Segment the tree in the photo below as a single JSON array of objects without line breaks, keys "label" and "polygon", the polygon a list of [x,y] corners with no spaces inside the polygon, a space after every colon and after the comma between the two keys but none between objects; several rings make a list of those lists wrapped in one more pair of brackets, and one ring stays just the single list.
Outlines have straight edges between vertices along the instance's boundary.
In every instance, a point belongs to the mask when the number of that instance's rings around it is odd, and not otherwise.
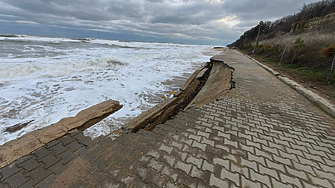
[{"label": "tree", "polygon": [[294,55],[291,61],[291,65],[292,64],[297,53],[299,53],[301,49],[303,49],[306,45],[304,44],[304,40],[300,39],[302,38],[297,38],[293,45],[294,53]]},{"label": "tree", "polygon": [[327,77],[326,82],[325,80],[325,84],[327,84],[334,69],[335,57],[335,44],[331,44],[330,46],[325,48],[320,51],[321,55],[325,57],[333,57],[333,59],[330,72]]}]

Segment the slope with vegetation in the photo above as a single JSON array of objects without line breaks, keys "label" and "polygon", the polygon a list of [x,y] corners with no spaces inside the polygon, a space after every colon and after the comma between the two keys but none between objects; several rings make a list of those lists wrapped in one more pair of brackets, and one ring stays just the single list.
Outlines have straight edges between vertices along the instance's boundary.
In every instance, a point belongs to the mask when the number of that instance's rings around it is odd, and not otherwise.
[{"label": "slope with vegetation", "polygon": [[[254,54],[255,58],[267,64],[273,68],[302,83],[306,83],[308,87],[311,87],[326,95],[335,101],[335,73],[333,73],[335,56],[335,0],[324,0],[319,2],[308,4],[303,6],[299,13],[287,16],[273,22],[267,21],[254,27],[247,31],[237,40],[227,47],[235,47],[247,54],[251,54],[256,45]],[[256,39],[259,30],[260,34],[257,43]]]}]

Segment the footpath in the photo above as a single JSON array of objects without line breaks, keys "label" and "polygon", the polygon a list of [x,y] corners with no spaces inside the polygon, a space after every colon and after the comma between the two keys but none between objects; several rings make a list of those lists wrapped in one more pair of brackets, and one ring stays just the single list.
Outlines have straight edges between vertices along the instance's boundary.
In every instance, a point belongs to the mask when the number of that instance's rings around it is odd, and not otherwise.
[{"label": "footpath", "polygon": [[300,187],[304,188],[315,187],[335,187],[335,119],[330,116],[312,103],[251,60],[234,50],[228,50],[212,58],[223,61],[235,69],[234,74],[235,87],[226,94],[201,107],[193,107],[179,113],[172,119],[163,124],[158,125],[151,131],[146,131],[142,129],[136,133],[124,134],[116,138],[100,137],[94,140],[84,136],[81,131],[74,131],[70,134],[50,142],[40,149],[15,161],[0,170],[0,187],[57,187],[134,187],[199,187],[241,187],[245,188],[276,187]]}]

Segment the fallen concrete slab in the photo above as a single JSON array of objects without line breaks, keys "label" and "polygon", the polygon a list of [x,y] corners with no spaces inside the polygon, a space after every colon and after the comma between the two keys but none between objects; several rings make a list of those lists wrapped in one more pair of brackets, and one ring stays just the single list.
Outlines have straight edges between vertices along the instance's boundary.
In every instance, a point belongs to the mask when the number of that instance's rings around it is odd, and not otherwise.
[{"label": "fallen concrete slab", "polygon": [[74,129],[78,129],[82,130],[87,128],[91,126],[100,121],[106,117],[122,108],[118,101],[108,100],[103,102],[86,109],[80,112],[74,117],[64,118],[56,123],[29,133],[19,138],[6,143],[0,147],[0,168],[1,168],[21,157],[30,153],[38,149],[43,146],[49,142],[61,137],[65,135]]},{"label": "fallen concrete slab", "polygon": [[186,108],[196,107],[200,107],[204,105],[214,101],[219,96],[221,96],[225,94],[229,91],[232,86],[232,81],[231,83],[233,69],[226,64],[221,60],[211,59],[212,65],[213,67],[211,71],[208,79],[206,83],[201,90],[197,95],[190,103]]},{"label": "fallen concrete slab", "polygon": [[136,132],[142,129],[149,130],[153,130],[156,125],[164,123],[172,116],[176,114],[180,108],[183,108],[191,101],[198,91],[196,89],[203,86],[200,83],[205,81],[201,81],[202,78],[211,71],[212,62],[210,62],[198,70],[195,71],[181,88],[180,91],[176,92],[173,97],[162,102],[158,104],[154,107],[144,112],[130,121],[125,124],[122,128],[124,132]]}]

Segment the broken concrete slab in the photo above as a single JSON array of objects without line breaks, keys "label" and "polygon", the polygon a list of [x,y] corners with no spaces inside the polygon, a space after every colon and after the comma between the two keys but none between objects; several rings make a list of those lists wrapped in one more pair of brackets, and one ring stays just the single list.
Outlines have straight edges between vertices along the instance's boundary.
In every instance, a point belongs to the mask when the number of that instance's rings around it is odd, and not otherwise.
[{"label": "broken concrete slab", "polygon": [[86,109],[78,113],[75,117],[63,118],[59,122],[26,134],[19,138],[6,143],[0,147],[0,168],[1,168],[23,156],[28,154],[38,149],[43,146],[47,143],[51,141],[61,137],[68,133],[72,130],[77,129],[85,129],[91,126],[100,121],[106,117],[122,108],[118,101],[108,100],[103,102]]}]

